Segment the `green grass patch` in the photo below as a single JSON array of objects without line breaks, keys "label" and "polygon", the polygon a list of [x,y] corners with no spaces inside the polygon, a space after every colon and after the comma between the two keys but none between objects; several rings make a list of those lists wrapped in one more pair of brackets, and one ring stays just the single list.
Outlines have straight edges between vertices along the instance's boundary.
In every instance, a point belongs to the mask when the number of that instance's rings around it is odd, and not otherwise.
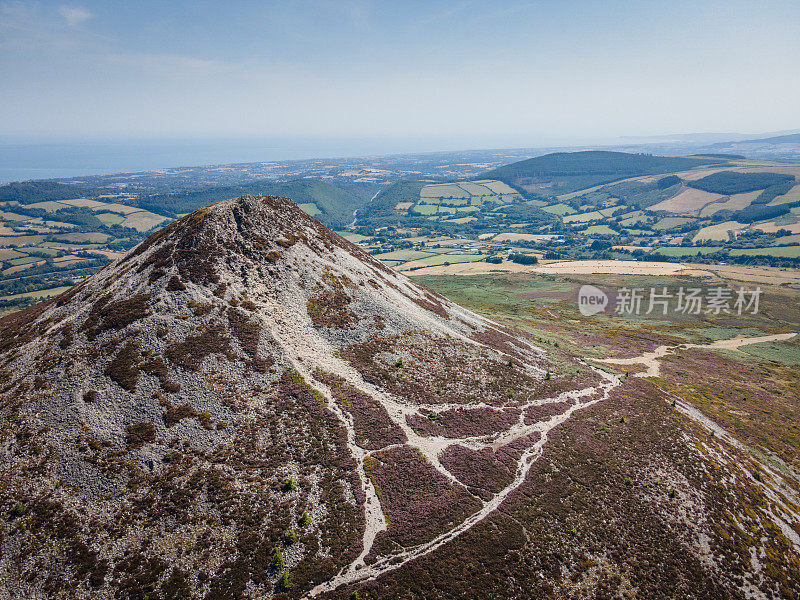
[{"label": "green grass patch", "polygon": [[17,258],[8,261],[11,265],[15,266],[27,264],[38,261],[43,259],[41,257],[29,256],[26,256]]},{"label": "green grass patch", "polygon": [[323,213],[316,204],[312,202],[307,203],[302,203],[298,205],[301,209],[312,217]]},{"label": "green grass patch", "polygon": [[15,299],[27,298],[40,299],[58,295],[72,288],[68,286],[61,286],[59,287],[51,288],[37,291],[10,295],[0,296],[0,301],[17,300]]},{"label": "green grass patch", "polygon": [[572,215],[576,213],[575,209],[568,205],[563,203],[560,203],[552,205],[543,207],[542,210],[551,214],[562,216]]},{"label": "green grass patch", "polygon": [[765,342],[740,347],[740,350],[758,359],[776,362],[788,365],[800,365],[800,346],[793,344],[781,342]]},{"label": "green grass patch", "polygon": [[30,249],[34,250],[39,253],[46,254],[49,256],[58,256],[62,253],[59,249],[47,247],[39,246],[35,246]]},{"label": "green grass patch", "polygon": [[723,247],[718,246],[700,247],[690,247],[670,246],[657,248],[654,252],[665,256],[673,257],[692,256],[710,254],[723,250]]},{"label": "green grass patch", "polygon": [[660,230],[665,230],[680,226],[692,222],[696,220],[691,218],[677,217],[665,217],[660,220],[652,225],[653,229]]},{"label": "green grass patch", "polygon": [[409,261],[429,257],[433,254],[430,252],[420,251],[408,249],[403,249],[401,250],[396,250],[391,252],[374,255],[374,256],[382,261],[390,260]]},{"label": "green grass patch", "polygon": [[442,265],[446,263],[454,264],[456,263],[473,262],[483,260],[486,255],[468,254],[441,254],[436,256],[432,256],[419,260],[419,262],[428,266],[435,266]]},{"label": "green grass patch", "polygon": [[800,234],[793,234],[795,235],[784,236],[777,238],[773,244],[773,245],[777,246],[790,244],[795,243],[800,243]]},{"label": "green grass patch", "polygon": [[105,225],[109,226],[121,224],[125,219],[125,217],[116,213],[107,212],[95,213],[95,216]]},{"label": "green grass patch", "polygon": [[425,204],[417,204],[411,208],[411,212],[423,215],[432,215],[437,213],[439,207],[437,205]]},{"label": "green grass patch", "polygon": [[800,246],[774,246],[766,248],[740,249],[735,249],[730,251],[730,255],[735,256],[768,256],[784,258],[800,258]]},{"label": "green grass patch", "polygon": [[601,211],[596,210],[594,211],[570,215],[564,217],[563,219],[565,223],[571,223],[575,222],[580,223],[587,223],[591,221],[598,220],[605,218]]},{"label": "green grass patch", "polygon": [[582,229],[582,233],[586,235],[615,235],[618,233],[606,225],[592,225],[583,230]]}]

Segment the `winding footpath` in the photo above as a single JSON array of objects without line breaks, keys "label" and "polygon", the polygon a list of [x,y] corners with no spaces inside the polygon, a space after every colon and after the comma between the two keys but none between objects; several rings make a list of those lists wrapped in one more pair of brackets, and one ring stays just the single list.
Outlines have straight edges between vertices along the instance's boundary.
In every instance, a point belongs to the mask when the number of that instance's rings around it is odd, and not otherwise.
[{"label": "winding footpath", "polygon": [[647,368],[644,372],[636,373],[636,377],[660,377],[660,363],[661,359],[679,349],[737,350],[742,346],[760,343],[779,341],[785,341],[794,337],[797,333],[785,333],[772,335],[746,338],[741,337],[725,340],[721,340],[708,344],[682,344],[674,346],[660,346],[653,351],[645,353],[638,357],[619,359],[592,359],[596,362],[621,366],[640,364]]},{"label": "winding footpath", "polygon": [[[409,405],[368,383],[348,364],[324,352],[339,364],[329,366],[350,382],[379,400],[386,409],[390,417],[408,436],[407,444],[418,449],[437,470],[454,483],[460,482],[440,464],[439,457],[447,447],[458,444],[474,450],[489,448],[496,450],[535,432],[540,432],[540,438],[522,453],[517,462],[515,477],[509,485],[483,504],[482,508],[454,527],[426,543],[408,548],[397,554],[379,559],[369,566],[363,561],[370,551],[376,535],[387,527],[374,487],[363,469],[363,460],[369,453],[355,445],[352,420],[338,406],[335,411],[347,427],[352,450],[359,461],[359,468],[367,499],[365,507],[366,524],[362,551],[357,559],[332,579],[313,588],[307,597],[312,598],[345,585],[376,578],[430,553],[468,531],[498,509],[508,496],[524,482],[531,467],[542,455],[551,430],[566,421],[577,411],[607,399],[612,390],[622,383],[618,376],[594,368],[603,381],[599,385],[565,392],[551,398],[533,401],[516,408],[522,409],[519,421],[503,431],[483,436],[452,438],[420,436],[408,425],[405,416],[419,412],[420,406]],[[708,344],[686,344],[678,346],[662,346],[642,356],[628,359],[606,359],[598,362],[619,365],[644,364],[648,370],[636,376],[647,377],[658,376],[661,358],[682,348],[735,349],[750,344],[791,339],[796,334],[778,334],[767,336],[723,340]],[[570,404],[567,409],[547,420],[525,425],[524,418],[526,409],[533,406],[565,401]],[[707,420],[694,409],[681,401],[681,412],[708,427]],[[792,513],[784,503],[779,502],[785,513],[774,517],[776,522],[785,533],[791,531],[787,523],[787,513]],[[329,391],[322,386],[318,386],[333,406],[335,402]],[[726,434],[723,439],[738,447],[738,443]],[[797,534],[789,538],[794,545],[798,545]],[[772,493],[771,497],[775,502],[780,500]],[[441,405],[431,407],[443,410]]]},{"label": "winding footpath", "polygon": [[[275,340],[283,349],[286,359],[298,373],[327,399],[329,407],[347,431],[347,446],[355,460],[364,498],[365,527],[360,555],[329,581],[321,583],[311,590],[307,597],[312,598],[345,585],[376,578],[430,553],[468,531],[498,509],[508,496],[523,484],[531,468],[543,454],[549,432],[569,419],[575,412],[607,399],[612,391],[623,383],[619,376],[591,367],[600,379],[596,385],[581,389],[567,391],[550,398],[535,400],[512,408],[520,411],[519,419],[509,427],[486,435],[458,438],[419,435],[408,423],[407,416],[419,413],[421,408],[445,410],[451,405],[413,405],[365,381],[358,371],[338,356],[333,347],[311,326],[297,327],[308,316],[286,310],[292,303],[270,305]],[[486,501],[482,501],[482,507],[466,519],[428,542],[408,548],[397,554],[380,558],[368,566],[364,560],[370,553],[377,535],[388,527],[377,492],[363,464],[371,452],[357,445],[353,419],[349,412],[339,405],[328,387],[315,379],[314,372],[317,368],[336,374],[348,383],[379,401],[391,419],[408,437],[407,445],[417,449],[436,470],[454,484],[462,483],[441,464],[440,456],[448,447],[459,444],[474,450],[491,449],[496,450],[534,433],[541,434],[518,458],[513,482]],[[612,365],[644,364],[648,370],[636,375],[642,377],[658,377],[661,358],[683,348],[735,349],[747,344],[787,340],[796,334],[781,334],[754,338],[741,338],[720,341],[705,345],[691,344],[663,346],[636,358],[597,360]],[[561,412],[545,420],[525,424],[525,416],[527,408],[563,401],[567,406]],[[531,373],[543,376],[538,367],[530,365]],[[503,411],[507,407],[486,407]],[[688,415],[690,406],[681,406]],[[467,407],[476,408],[486,405],[476,404]],[[531,354],[536,354],[538,349],[531,347]]]},{"label": "winding footpath", "polygon": [[477,438],[447,438],[445,447],[454,444],[461,444],[474,449],[502,446],[534,432],[541,432],[541,437],[531,447],[525,450],[518,461],[514,479],[509,485],[483,504],[481,509],[456,526],[426,543],[409,548],[400,553],[380,559],[371,565],[358,568],[349,567],[332,579],[315,587],[309,594],[310,598],[331,591],[343,585],[376,578],[383,574],[401,567],[408,562],[426,555],[471,529],[500,507],[503,501],[524,482],[531,467],[542,454],[550,431],[567,420],[575,411],[591,406],[607,398],[611,391],[621,383],[618,377],[598,370],[604,381],[597,388],[591,387],[571,393],[580,396],[588,396],[587,400],[573,404],[562,413],[555,416],[546,421],[524,426],[514,425],[500,441],[489,441],[477,442]]}]

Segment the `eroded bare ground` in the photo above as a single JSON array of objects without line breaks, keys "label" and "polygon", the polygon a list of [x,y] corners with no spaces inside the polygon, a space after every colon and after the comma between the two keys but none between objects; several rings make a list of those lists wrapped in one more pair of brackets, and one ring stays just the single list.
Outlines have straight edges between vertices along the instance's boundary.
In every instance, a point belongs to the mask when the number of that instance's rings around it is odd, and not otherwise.
[{"label": "eroded bare ground", "polygon": [[[683,415],[651,382],[633,379],[611,391],[608,400],[584,409],[550,433],[543,455],[532,465],[524,482],[495,512],[446,546],[360,587],[362,595],[391,598],[412,597],[464,598],[475,597],[583,597],[588,598],[797,597],[798,556],[775,518],[785,516],[786,499],[774,500],[762,484],[773,485],[769,476],[763,474],[761,483],[751,475],[758,463]],[[347,598],[346,590],[330,597]]]},{"label": "eroded bare ground", "polygon": [[[785,560],[797,570],[797,552],[800,548],[800,515],[796,493],[786,484],[783,474],[754,459],[738,441],[691,405],[659,389],[630,383],[624,386],[616,376],[604,374],[605,381],[597,387],[567,391],[553,398],[521,404],[520,420],[507,428],[498,428],[489,436],[458,437],[440,435],[429,461],[440,469],[439,458],[454,447],[473,452],[502,450],[513,442],[525,438],[529,443],[510,466],[514,478],[498,491],[481,496],[483,505],[461,522],[426,543],[406,547],[365,567],[361,557],[332,580],[316,587],[310,595],[333,591],[343,585],[370,581],[428,555],[495,515],[507,498],[524,485],[535,462],[552,450],[545,446],[554,427],[565,424],[572,414],[611,397],[618,402],[646,392],[652,403],[660,399],[673,407],[669,432],[644,421],[637,415],[636,429],[653,427],[649,436],[663,435],[689,450],[678,469],[667,457],[643,456],[646,466],[637,468],[638,477],[624,476],[623,485],[631,490],[633,503],[652,502],[654,506],[640,515],[640,519],[667,520],[669,529],[680,533],[671,541],[673,553],[691,553],[699,563],[690,568],[712,567],[723,583],[714,585],[727,593],[740,592],[748,596],[769,597],[771,591],[762,589],[761,558],[782,556],[773,568]],[[596,591],[597,586],[611,593],[624,593],[626,586],[615,557],[604,556],[600,564],[593,559],[583,559],[596,567],[595,579],[576,586],[564,582],[562,592],[569,595]],[[688,345],[692,348],[731,349],[749,344],[789,338],[794,334],[719,341],[709,345]],[[677,348],[664,348],[636,359],[604,361],[613,364],[646,363],[649,371],[637,374],[646,378],[658,366],[657,360]],[[591,425],[606,433],[631,419],[629,411],[620,411],[617,403],[611,424],[590,419]],[[704,532],[714,521],[707,494],[713,494],[713,511],[724,507],[725,525],[735,527],[735,535],[726,529]],[[524,415],[532,408],[557,406],[554,416],[527,425]],[[736,561],[745,561],[754,572],[749,576],[731,577],[725,571]],[[722,480],[704,488],[689,480],[693,474],[685,468],[703,470],[711,481]],[[791,576],[771,590],[772,594],[796,594]],[[762,498],[755,514],[748,506],[747,493]],[[560,578],[540,582],[545,590],[558,585]],[[636,570],[625,577],[637,581],[647,574]],[[373,524],[377,533],[387,530],[384,519]],[[641,587],[627,580],[627,592],[636,593]],[[430,445],[414,446],[424,455],[432,450]],[[486,468],[490,466],[472,458],[471,467]],[[402,525],[407,527],[420,526],[424,517]],[[659,552],[649,547],[647,561],[652,561]],[[716,548],[717,544],[728,546],[733,541],[734,550]],[[409,490],[405,501],[413,501],[414,490]],[[768,532],[768,536],[752,537],[758,531]],[[646,547],[650,545],[640,538],[635,544]],[[573,507],[582,512],[587,507],[581,503]],[[692,420],[694,424],[682,420],[680,414]],[[710,575],[696,573],[703,581]],[[575,575],[584,580],[580,567]],[[629,452],[629,447],[620,447],[619,452]],[[509,405],[500,412],[517,409]],[[417,475],[415,484],[425,481]],[[655,588],[666,594],[668,588]],[[462,499],[460,509],[468,504]],[[596,540],[605,545],[604,537]],[[451,507],[453,515],[459,507]],[[574,443],[587,442],[577,438]],[[467,472],[465,479],[475,473]]]},{"label": "eroded bare ground", "polygon": [[285,199],[244,197],[193,214],[155,235],[128,256],[58,298],[3,320],[0,344],[2,441],[0,597],[112,597],[138,599],[341,598],[647,597],[793,598],[798,596],[797,506],[785,482],[793,473],[767,466],[673,395],[674,391],[641,378],[622,379],[559,351],[551,353],[395,273],[320,226]]}]

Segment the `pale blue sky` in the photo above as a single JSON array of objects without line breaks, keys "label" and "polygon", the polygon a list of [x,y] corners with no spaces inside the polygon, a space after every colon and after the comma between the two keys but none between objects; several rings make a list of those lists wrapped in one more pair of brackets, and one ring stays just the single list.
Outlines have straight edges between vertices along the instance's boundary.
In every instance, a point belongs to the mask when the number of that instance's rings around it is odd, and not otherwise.
[{"label": "pale blue sky", "polygon": [[39,2],[0,0],[0,135],[11,137],[296,137],[421,136],[464,141],[463,147],[540,144],[636,135],[706,131],[771,131],[800,128],[800,3],[796,0],[659,1],[627,0],[509,2],[489,1],[360,1],[219,2],[173,0]]}]

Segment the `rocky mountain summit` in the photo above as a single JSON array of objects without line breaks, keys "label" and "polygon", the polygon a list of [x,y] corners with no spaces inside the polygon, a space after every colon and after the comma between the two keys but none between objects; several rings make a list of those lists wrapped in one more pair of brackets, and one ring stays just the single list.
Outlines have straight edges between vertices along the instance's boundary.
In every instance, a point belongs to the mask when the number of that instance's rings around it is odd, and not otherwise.
[{"label": "rocky mountain summit", "polygon": [[800,531],[796,504],[778,473],[760,468],[734,445],[689,418],[656,387],[641,379],[626,381],[557,353],[547,354],[522,335],[464,309],[390,269],[318,223],[286,198],[246,196],[201,209],[162,229],[125,256],[58,297],[0,319],[0,598],[226,598],[741,597],[798,597]]}]

